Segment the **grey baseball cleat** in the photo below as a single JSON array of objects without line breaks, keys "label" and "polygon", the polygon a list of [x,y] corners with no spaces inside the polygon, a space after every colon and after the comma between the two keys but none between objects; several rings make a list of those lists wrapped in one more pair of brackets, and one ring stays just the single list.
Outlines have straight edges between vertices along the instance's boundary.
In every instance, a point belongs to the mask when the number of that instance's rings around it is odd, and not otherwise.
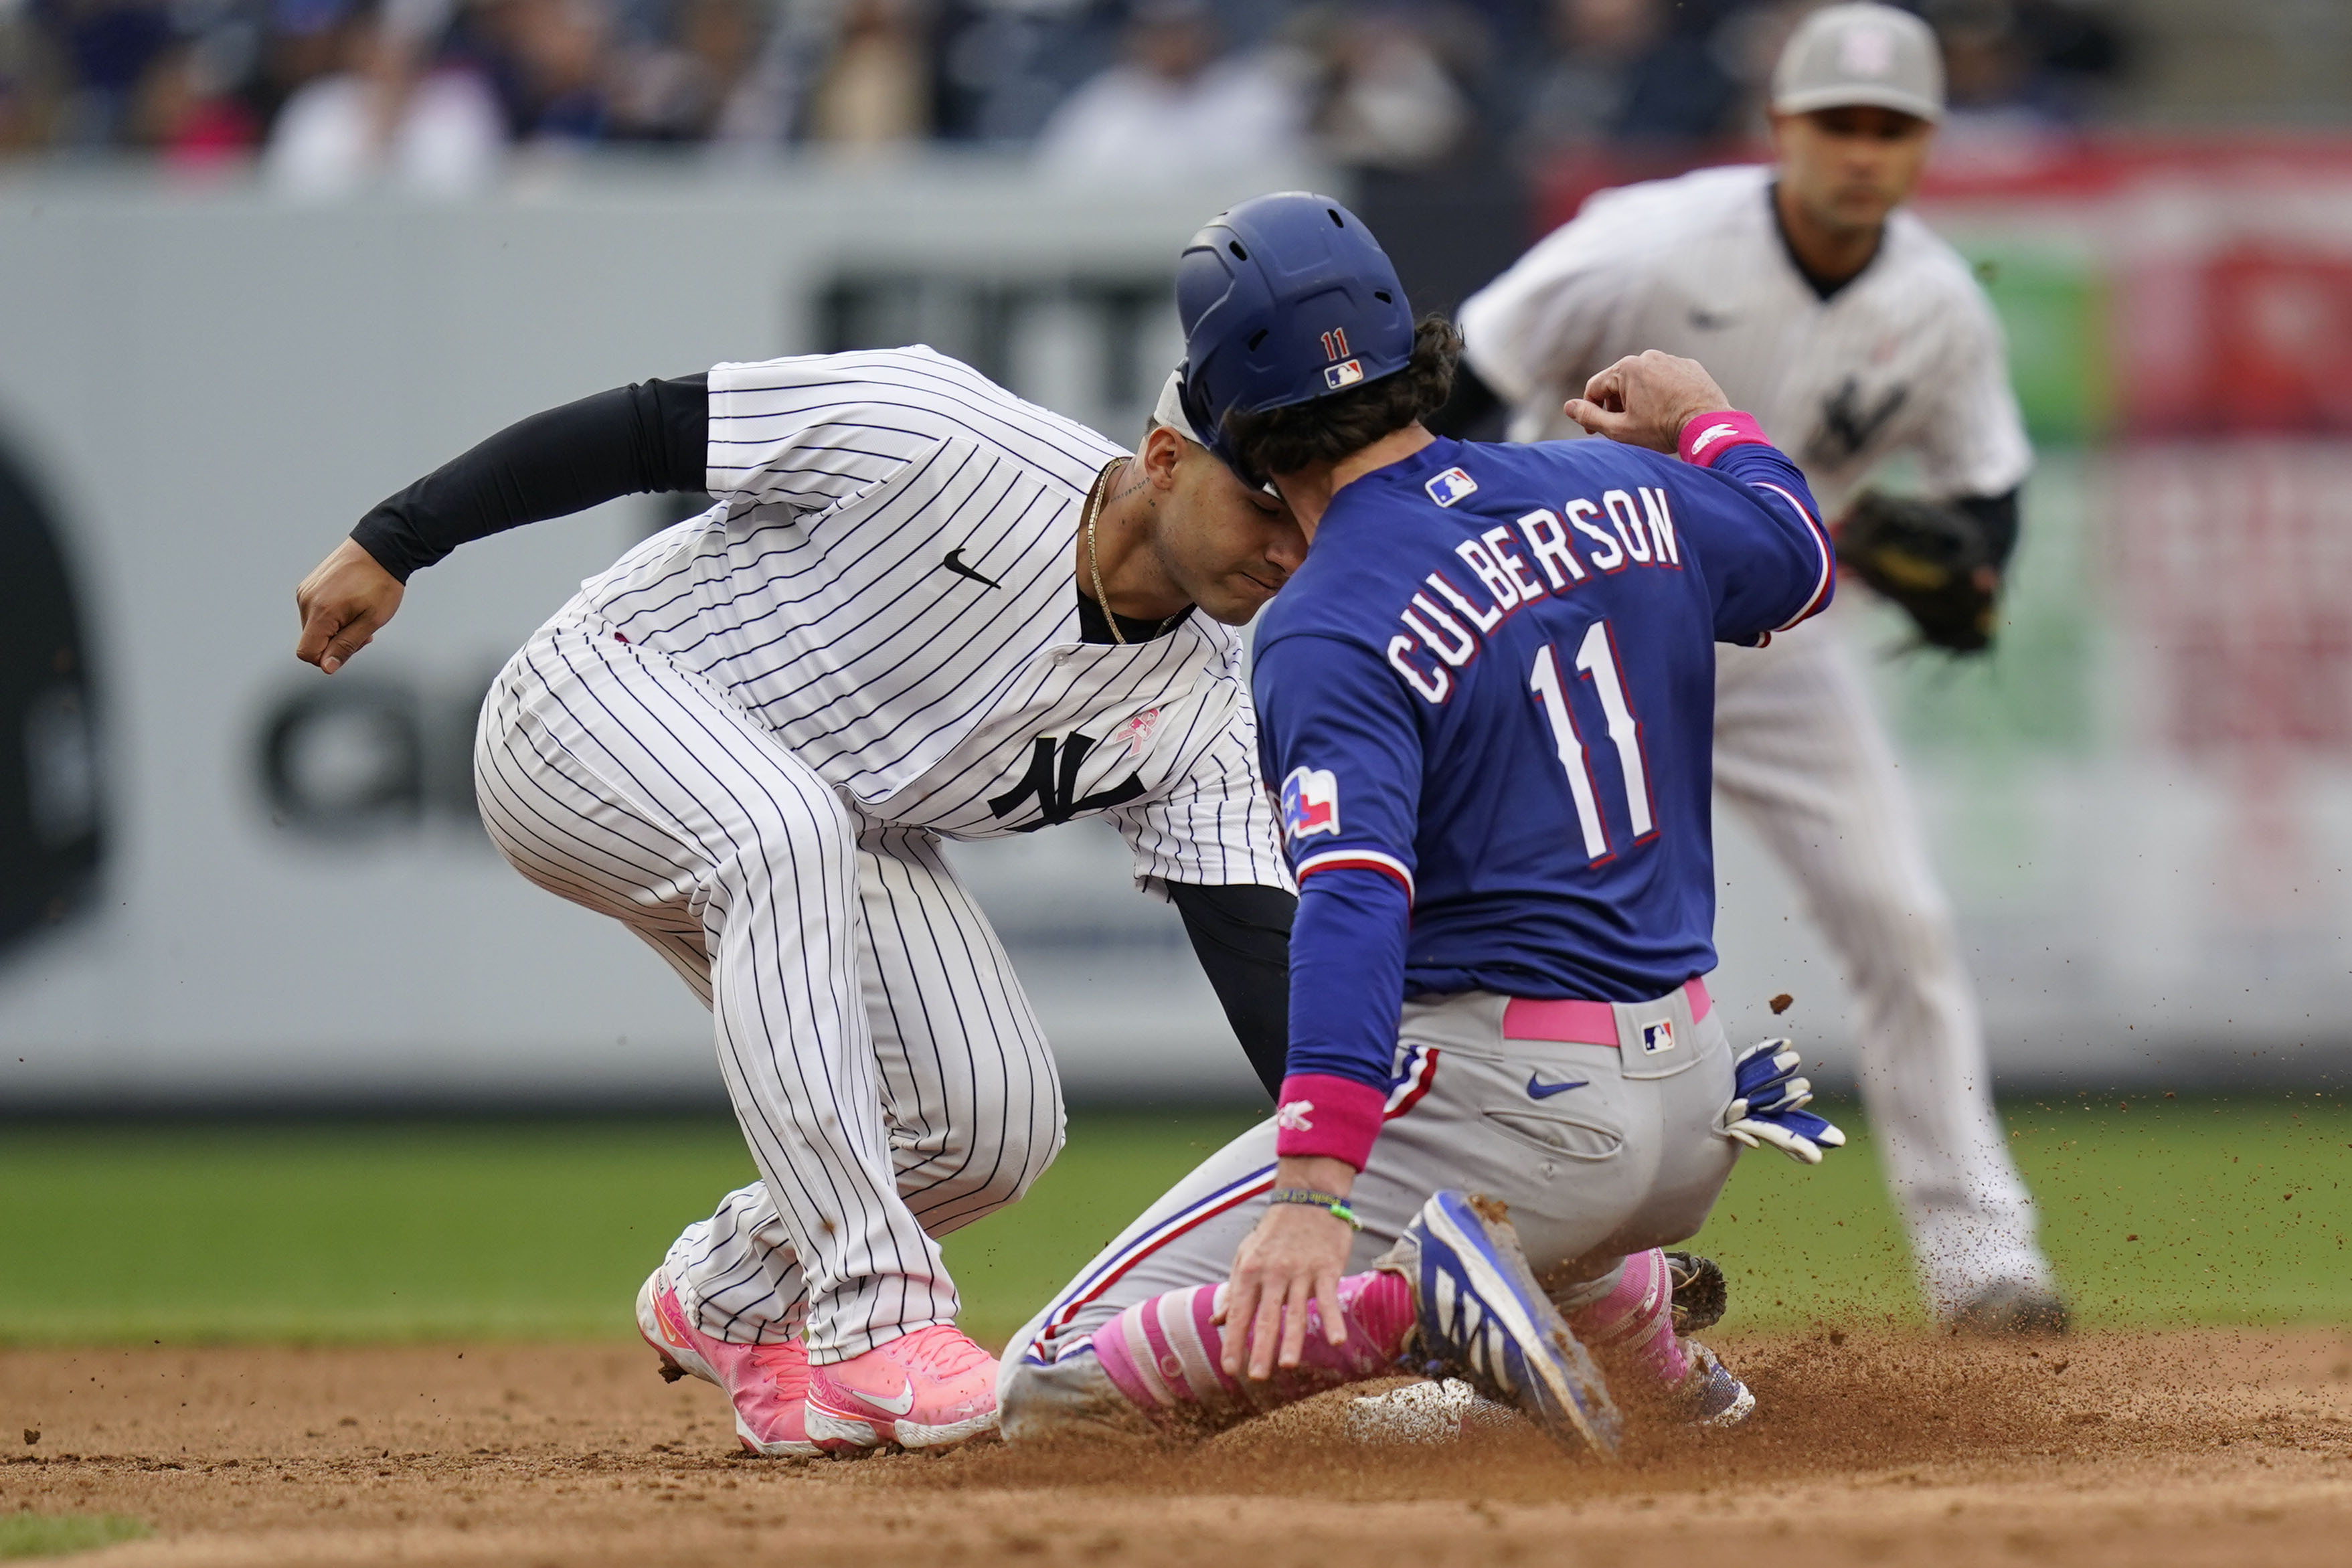
[{"label": "grey baseball cleat", "polygon": [[1721,1269],[1713,1260],[1694,1253],[1668,1250],[1664,1254],[1670,1274],[1672,1324],[1694,1369],[1679,1392],[1689,1400],[1691,1424],[1707,1427],[1727,1427],[1743,1422],[1756,1407],[1754,1396],[1709,1348],[1685,1336],[1720,1322],[1727,1310],[1727,1284]]},{"label": "grey baseball cleat", "polygon": [[1622,1421],[1598,1367],[1534,1278],[1501,1202],[1446,1189],[1434,1194],[1389,1251],[1373,1265],[1402,1275],[1412,1289],[1417,1318],[1403,1359],[1428,1377],[1457,1377],[1488,1398],[1516,1408],[1562,1446],[1613,1459],[1621,1443]]},{"label": "grey baseball cleat", "polygon": [[1687,1421],[1692,1425],[1708,1428],[1725,1428],[1741,1424],[1755,1411],[1757,1402],[1751,1391],[1711,1350],[1694,1340],[1685,1340],[1681,1346],[1694,1366],[1678,1391],[1678,1396],[1688,1401]]}]

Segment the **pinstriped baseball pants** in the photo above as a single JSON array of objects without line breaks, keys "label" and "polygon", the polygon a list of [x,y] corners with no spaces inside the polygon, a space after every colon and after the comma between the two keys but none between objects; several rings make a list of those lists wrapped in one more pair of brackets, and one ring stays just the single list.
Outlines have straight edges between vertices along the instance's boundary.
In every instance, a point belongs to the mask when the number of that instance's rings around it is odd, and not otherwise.
[{"label": "pinstriped baseball pants", "polygon": [[933,1239],[1019,1197],[1058,1152],[1064,1121],[1056,1075],[1045,1040],[996,937],[927,832],[857,821],[828,786],[711,685],[622,641],[594,618],[564,614],[537,633],[500,673],[484,706],[475,753],[478,795],[490,838],[522,874],[558,895],[620,919],[667,958],[713,1012],[721,1073],[761,1177],[688,1228],[669,1252],[672,1278],[706,1332],[739,1343],[805,1336],[813,1361],[826,1364],[957,1314],[959,1301]]},{"label": "pinstriped baseball pants", "polygon": [[1838,955],[1857,997],[1861,1091],[1932,1312],[1947,1315],[1991,1285],[2009,1279],[2049,1289],[2054,1281],[2035,1241],[2035,1214],[1996,1116],[1980,1019],[1952,916],[1894,754],[1863,680],[1833,625],[1816,622],[1780,636],[1764,650],[1719,647],[1714,778],[1719,795],[1740,810],[1799,884],[1810,913]]}]

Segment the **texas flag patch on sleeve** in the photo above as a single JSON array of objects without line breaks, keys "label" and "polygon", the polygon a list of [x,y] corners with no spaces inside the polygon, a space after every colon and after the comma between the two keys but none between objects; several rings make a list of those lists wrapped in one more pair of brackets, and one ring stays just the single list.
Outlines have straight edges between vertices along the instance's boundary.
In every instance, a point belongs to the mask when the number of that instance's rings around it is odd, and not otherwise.
[{"label": "texas flag patch on sleeve", "polygon": [[1477,484],[1459,466],[1445,470],[1425,482],[1425,490],[1435,503],[1442,507],[1449,507],[1477,490]]},{"label": "texas flag patch on sleeve", "polygon": [[1284,781],[1280,796],[1286,838],[1294,842],[1319,833],[1339,834],[1340,828],[1336,777],[1330,770],[1301,767],[1292,771]]}]

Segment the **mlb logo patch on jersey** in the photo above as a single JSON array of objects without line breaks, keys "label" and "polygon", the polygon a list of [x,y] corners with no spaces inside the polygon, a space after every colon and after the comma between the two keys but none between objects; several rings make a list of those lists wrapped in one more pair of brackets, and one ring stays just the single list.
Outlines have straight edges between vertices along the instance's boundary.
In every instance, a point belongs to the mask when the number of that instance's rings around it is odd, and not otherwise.
[{"label": "mlb logo patch on jersey", "polygon": [[1477,490],[1477,484],[1459,466],[1444,471],[1429,479],[1424,487],[1428,495],[1440,507],[1449,507]]},{"label": "mlb logo patch on jersey", "polygon": [[1339,363],[1328,366],[1323,372],[1328,391],[1336,391],[1362,381],[1364,377],[1360,360],[1350,359]]},{"label": "mlb logo patch on jersey", "polygon": [[1670,1019],[1642,1026],[1641,1044],[1643,1054],[1655,1055],[1671,1051],[1675,1047],[1674,1026]]},{"label": "mlb logo patch on jersey", "polygon": [[1330,770],[1301,767],[1287,776],[1282,785],[1281,800],[1286,838],[1294,841],[1319,833],[1338,834],[1340,831],[1336,778]]}]

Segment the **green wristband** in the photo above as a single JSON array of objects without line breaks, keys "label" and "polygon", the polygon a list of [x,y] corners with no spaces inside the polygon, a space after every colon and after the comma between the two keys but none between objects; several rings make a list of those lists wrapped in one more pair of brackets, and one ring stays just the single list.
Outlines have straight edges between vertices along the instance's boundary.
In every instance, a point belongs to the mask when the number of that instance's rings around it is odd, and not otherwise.
[{"label": "green wristband", "polygon": [[1321,1208],[1345,1222],[1351,1229],[1360,1231],[1363,1227],[1346,1199],[1340,1196],[1307,1188],[1276,1188],[1268,1194],[1268,1204],[1290,1204]]}]

